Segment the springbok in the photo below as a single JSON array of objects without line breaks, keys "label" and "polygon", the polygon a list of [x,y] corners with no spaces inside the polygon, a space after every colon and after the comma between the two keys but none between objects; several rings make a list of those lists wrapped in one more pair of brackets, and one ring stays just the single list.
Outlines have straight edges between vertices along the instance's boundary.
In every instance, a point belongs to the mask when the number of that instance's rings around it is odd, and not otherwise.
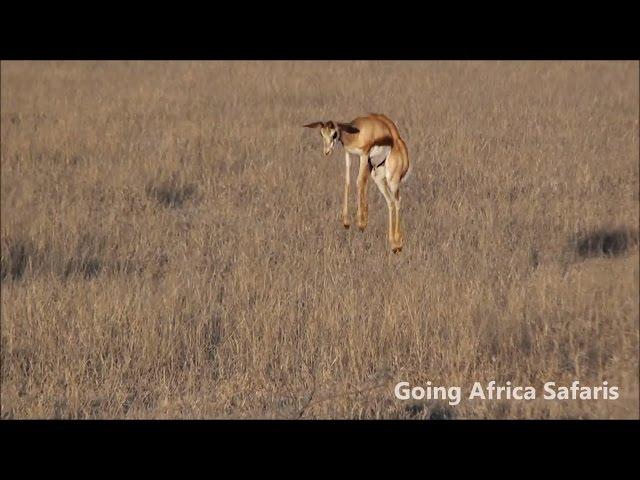
[{"label": "springbok", "polygon": [[368,219],[367,182],[370,174],[387,202],[389,217],[389,241],[393,252],[398,253],[402,250],[403,239],[400,229],[399,213],[400,209],[400,184],[407,174],[410,167],[407,148],[393,122],[386,115],[372,113],[358,118],[348,123],[343,123],[331,121],[311,123],[303,126],[309,128],[319,128],[324,144],[325,157],[331,153],[339,141],[345,149],[345,159],[346,163],[342,221],[345,228],[349,228],[350,224],[348,202],[350,183],[350,169],[351,155],[358,155],[360,160],[357,181],[357,204],[356,225],[361,231],[365,229]]}]

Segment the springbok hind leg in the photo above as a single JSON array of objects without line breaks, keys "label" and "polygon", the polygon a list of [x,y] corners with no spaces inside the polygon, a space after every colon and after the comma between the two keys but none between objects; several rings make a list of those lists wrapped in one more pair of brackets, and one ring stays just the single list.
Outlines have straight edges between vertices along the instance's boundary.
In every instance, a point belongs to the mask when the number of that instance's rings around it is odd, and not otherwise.
[{"label": "springbok hind leg", "polygon": [[400,210],[401,198],[399,189],[399,185],[391,183],[390,188],[394,205],[395,214],[394,223],[394,235],[393,248],[395,254],[401,251],[403,246],[403,238],[400,227]]},{"label": "springbok hind leg", "polygon": [[389,215],[389,228],[388,232],[390,245],[395,254],[398,251],[395,247],[394,210],[394,202],[385,177],[384,167],[379,167],[372,170],[372,176],[381,193],[382,193],[387,203]]},{"label": "springbok hind leg", "polygon": [[367,155],[360,156],[359,170],[357,180],[357,203],[356,224],[359,230],[362,231],[366,228],[368,221],[368,201],[367,186],[370,169]]}]

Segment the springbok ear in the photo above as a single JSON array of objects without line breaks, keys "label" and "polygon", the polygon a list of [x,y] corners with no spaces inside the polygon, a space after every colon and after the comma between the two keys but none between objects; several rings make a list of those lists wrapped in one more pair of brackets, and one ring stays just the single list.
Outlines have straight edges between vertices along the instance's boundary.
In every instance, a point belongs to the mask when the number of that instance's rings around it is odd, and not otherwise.
[{"label": "springbok ear", "polygon": [[314,122],[309,124],[303,125],[303,127],[310,128],[316,128],[321,127],[324,125],[323,122]]},{"label": "springbok ear", "polygon": [[353,134],[359,133],[359,129],[353,125],[349,124],[339,123],[338,125],[340,129],[346,132],[346,133]]}]

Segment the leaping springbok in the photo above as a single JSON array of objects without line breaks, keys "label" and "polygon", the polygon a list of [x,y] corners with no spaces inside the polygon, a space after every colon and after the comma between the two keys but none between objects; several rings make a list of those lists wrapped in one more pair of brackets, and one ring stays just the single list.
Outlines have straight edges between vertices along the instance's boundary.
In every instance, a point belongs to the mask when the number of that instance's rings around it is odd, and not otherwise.
[{"label": "leaping springbok", "polygon": [[331,121],[311,123],[303,126],[309,128],[319,128],[324,142],[324,154],[329,156],[338,141],[344,146],[346,167],[342,219],[345,228],[349,228],[350,224],[348,201],[350,182],[350,155],[358,155],[360,160],[357,182],[357,206],[356,225],[361,231],[365,229],[368,219],[367,182],[370,174],[387,202],[389,217],[389,240],[393,253],[401,252],[403,241],[399,222],[400,200],[399,186],[409,170],[410,164],[406,146],[393,122],[383,114],[369,114],[358,118],[348,123],[343,123]]}]

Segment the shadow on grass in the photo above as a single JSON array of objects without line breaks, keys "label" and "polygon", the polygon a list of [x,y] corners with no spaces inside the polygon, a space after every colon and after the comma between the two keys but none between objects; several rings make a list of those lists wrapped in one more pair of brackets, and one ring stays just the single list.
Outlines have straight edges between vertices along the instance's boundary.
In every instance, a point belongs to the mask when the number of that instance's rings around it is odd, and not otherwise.
[{"label": "shadow on grass", "polygon": [[420,403],[413,403],[407,406],[404,410],[408,419],[440,420],[449,420],[457,418],[453,407],[439,402],[422,402]]},{"label": "shadow on grass", "polygon": [[182,182],[177,176],[173,176],[169,179],[161,182],[156,185],[152,184],[148,185],[146,189],[148,195],[152,197],[162,205],[169,208],[180,208],[189,200],[194,198],[197,192],[196,186],[192,184]]},{"label": "shadow on grass", "polygon": [[18,239],[11,242],[7,242],[5,254],[5,248],[3,248],[2,255],[0,262],[0,281],[10,280],[18,280],[22,278],[29,262],[29,258],[34,255],[35,249],[30,241],[22,239]]},{"label": "shadow on grass", "polygon": [[2,239],[2,247],[0,257],[0,282],[19,281],[34,275],[51,272],[65,280],[75,277],[79,277],[89,280],[106,271],[111,273],[128,275],[142,272],[142,267],[127,259],[117,259],[107,260],[102,256],[105,249],[104,241],[90,236],[83,236],[74,247],[64,251],[57,250],[48,246],[38,247],[30,239],[21,237]]},{"label": "shadow on grass", "polygon": [[615,228],[613,229],[598,229],[577,235],[570,239],[569,243],[571,251],[577,258],[582,259],[598,257],[617,257],[625,254],[631,249],[638,245],[638,232],[627,228]]}]

